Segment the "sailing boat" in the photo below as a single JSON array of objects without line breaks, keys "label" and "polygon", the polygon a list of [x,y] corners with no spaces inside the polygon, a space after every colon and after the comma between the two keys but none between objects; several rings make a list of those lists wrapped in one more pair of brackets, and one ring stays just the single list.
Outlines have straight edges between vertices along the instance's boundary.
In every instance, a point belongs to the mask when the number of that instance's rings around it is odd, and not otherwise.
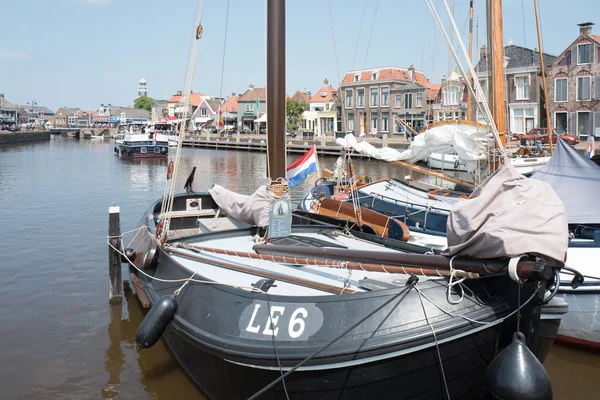
[{"label": "sailing boat", "polygon": [[[122,255],[129,264],[138,289],[153,305],[138,329],[135,342],[142,348],[150,347],[162,336],[181,366],[209,397],[221,399],[262,398],[380,399],[441,398],[480,398],[485,392],[485,372],[488,365],[509,344],[516,329],[525,332],[523,340],[543,359],[555,334],[556,326],[540,323],[539,316],[547,299],[538,290],[551,282],[562,246],[530,246],[533,257],[508,258],[501,245],[490,248],[495,257],[474,258],[460,250],[452,257],[401,252],[365,241],[332,226],[292,226],[285,215],[273,215],[282,203],[289,207],[289,191],[284,179],[269,180],[252,195],[244,197],[217,186],[204,193],[172,194],[170,189],[144,213],[134,236]],[[267,0],[268,173],[272,177],[285,177],[285,0]],[[544,231],[535,236],[553,241],[560,233]],[[537,361],[519,366],[527,374],[537,367]],[[486,253],[465,243],[477,256]],[[174,187],[174,176],[166,188]]]},{"label": "sailing boat", "polygon": [[597,265],[591,261],[600,259],[600,215],[595,205],[596,198],[600,190],[600,167],[566,143],[563,139],[557,141],[556,149],[549,163],[535,173],[532,178],[546,182],[554,188],[566,207],[571,236],[567,256],[567,265],[570,269],[561,273],[559,293],[569,302],[569,310],[561,323],[557,340],[595,349],[600,349],[600,329],[597,323],[598,307],[600,296],[600,280]]}]

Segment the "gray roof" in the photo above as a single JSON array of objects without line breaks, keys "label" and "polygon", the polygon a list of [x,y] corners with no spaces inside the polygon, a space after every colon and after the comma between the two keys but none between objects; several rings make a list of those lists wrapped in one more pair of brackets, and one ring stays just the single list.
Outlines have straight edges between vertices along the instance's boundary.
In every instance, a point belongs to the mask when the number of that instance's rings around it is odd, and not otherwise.
[{"label": "gray roof", "polygon": [[[52,110],[44,106],[39,106],[35,105],[37,106],[33,106],[34,111],[40,113],[42,112],[47,115],[52,115],[55,113]],[[32,110],[32,106],[30,105],[20,105],[17,107],[20,107],[28,111],[30,111]]]},{"label": "gray roof", "polygon": [[221,103],[220,99],[205,99],[206,102],[214,112],[217,112],[218,109],[221,104]]},{"label": "gray roof", "polygon": [[1,103],[2,107],[5,108],[17,108],[18,106],[9,102],[6,98],[2,98]]},{"label": "gray roof", "polygon": [[80,108],[70,108],[62,107],[57,110],[57,113],[60,109],[61,110],[68,116],[76,115],[80,110],[78,109]]},{"label": "gray roof", "polygon": [[[515,45],[507,45],[504,49],[505,56],[508,60],[507,70],[518,68],[530,67],[534,65],[539,66],[540,64],[540,55],[539,51]],[[487,56],[483,56],[475,68],[476,71],[483,72],[487,72]],[[556,56],[544,53],[544,60],[545,66],[549,66],[556,60]]]},{"label": "gray roof", "polygon": [[150,112],[142,109],[138,109],[129,107],[117,107],[113,106],[110,111],[111,116],[120,116],[121,113],[125,113],[126,117],[131,118],[146,118],[150,120],[151,116]]}]

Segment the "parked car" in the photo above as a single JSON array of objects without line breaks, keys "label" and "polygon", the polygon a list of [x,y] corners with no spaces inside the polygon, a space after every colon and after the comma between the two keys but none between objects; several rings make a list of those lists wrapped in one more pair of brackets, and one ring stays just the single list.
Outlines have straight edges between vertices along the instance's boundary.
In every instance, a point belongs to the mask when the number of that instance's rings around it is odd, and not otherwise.
[{"label": "parked car", "polygon": [[295,138],[296,136],[296,132],[292,131],[286,130],[286,136],[288,137]]},{"label": "parked car", "polygon": [[[548,128],[533,128],[525,134],[512,134],[512,136],[521,141],[534,140],[538,139],[544,144],[549,144]],[[578,136],[569,134],[560,134],[559,136],[553,128],[552,137],[552,143],[556,144],[558,136],[565,140],[568,144],[573,145],[579,144],[580,140]]]}]

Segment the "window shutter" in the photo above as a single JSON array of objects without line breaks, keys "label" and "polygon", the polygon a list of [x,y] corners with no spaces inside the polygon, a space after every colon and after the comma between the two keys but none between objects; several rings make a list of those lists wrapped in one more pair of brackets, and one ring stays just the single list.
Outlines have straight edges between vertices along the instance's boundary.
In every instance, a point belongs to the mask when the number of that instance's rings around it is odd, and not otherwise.
[{"label": "window shutter", "polygon": [[576,65],[577,63],[577,46],[575,45],[571,47],[571,64]]},{"label": "window shutter", "polygon": [[578,133],[577,124],[577,113],[575,112],[571,112],[571,133],[575,135],[579,134]]},{"label": "window shutter", "polygon": [[595,79],[595,86],[594,95],[594,99],[600,99],[600,76],[596,76]]}]

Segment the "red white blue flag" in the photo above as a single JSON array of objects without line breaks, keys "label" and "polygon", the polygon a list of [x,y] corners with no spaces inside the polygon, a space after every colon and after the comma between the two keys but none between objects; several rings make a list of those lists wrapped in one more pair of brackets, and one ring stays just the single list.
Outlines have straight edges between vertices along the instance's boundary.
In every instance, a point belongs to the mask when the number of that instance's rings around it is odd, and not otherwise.
[{"label": "red white blue flag", "polygon": [[306,153],[299,159],[290,165],[286,169],[287,173],[286,173],[288,181],[288,186],[292,187],[300,183],[305,180],[308,174],[312,173],[317,172],[317,166],[316,147],[317,146],[313,145],[310,150]]}]

